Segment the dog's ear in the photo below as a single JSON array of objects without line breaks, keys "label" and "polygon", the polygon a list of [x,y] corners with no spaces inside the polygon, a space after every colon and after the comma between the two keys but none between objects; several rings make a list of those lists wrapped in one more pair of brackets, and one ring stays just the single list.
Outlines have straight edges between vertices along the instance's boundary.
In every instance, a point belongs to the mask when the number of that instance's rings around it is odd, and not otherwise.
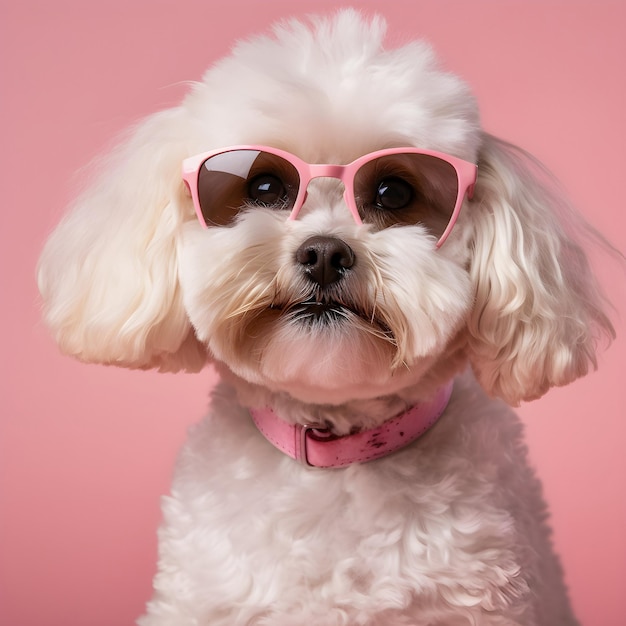
[{"label": "dog's ear", "polygon": [[572,213],[553,191],[548,174],[526,153],[491,136],[485,136],[479,160],[479,174],[471,210],[476,221],[470,270],[475,290],[475,303],[468,325],[471,362],[478,379],[486,390],[514,405],[542,396],[551,386],[564,385],[587,373],[590,367],[596,367],[596,344],[601,337],[614,338],[614,330],[604,311],[605,302],[592,275],[585,254],[573,235],[575,224]]},{"label": "dog's ear", "polygon": [[63,351],[84,361],[112,364],[134,368],[157,368],[163,371],[200,370],[206,361],[206,352],[197,341],[184,309],[178,282],[177,241],[183,219],[183,196],[180,167],[185,154],[183,141],[185,120],[181,110],[173,109],[153,116],[141,124],[121,146],[105,159],[96,162],[97,173],[93,182],[53,233],[45,246],[38,267],[39,288],[43,298],[46,319]]}]

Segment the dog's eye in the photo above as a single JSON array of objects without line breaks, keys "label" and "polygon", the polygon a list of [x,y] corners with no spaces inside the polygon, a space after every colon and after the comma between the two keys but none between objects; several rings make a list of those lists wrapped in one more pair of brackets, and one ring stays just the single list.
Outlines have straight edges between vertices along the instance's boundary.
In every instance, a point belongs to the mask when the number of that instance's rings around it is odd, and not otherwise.
[{"label": "dog's eye", "polygon": [[255,203],[265,206],[271,206],[284,203],[287,199],[287,195],[285,187],[282,181],[277,176],[269,174],[262,174],[253,178],[248,185],[248,194],[250,199]]},{"label": "dog's eye", "polygon": [[376,191],[376,195],[374,203],[379,208],[391,210],[400,209],[405,207],[413,200],[413,187],[407,182],[398,178],[388,178],[383,180],[379,183]]}]

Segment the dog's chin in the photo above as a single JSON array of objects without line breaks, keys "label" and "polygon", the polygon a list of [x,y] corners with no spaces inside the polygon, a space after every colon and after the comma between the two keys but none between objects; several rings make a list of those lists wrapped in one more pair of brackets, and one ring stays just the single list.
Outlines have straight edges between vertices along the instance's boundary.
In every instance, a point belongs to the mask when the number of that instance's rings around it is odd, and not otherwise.
[{"label": "dog's chin", "polygon": [[231,324],[228,331],[217,333],[209,344],[212,354],[234,373],[248,381],[277,391],[283,391],[306,402],[337,402],[358,397],[366,397],[389,390],[392,379],[399,380],[398,370],[407,371],[407,367],[398,367],[395,341],[392,333],[382,321],[360,312],[355,308],[332,301],[306,300],[296,304],[273,305],[239,325]]}]

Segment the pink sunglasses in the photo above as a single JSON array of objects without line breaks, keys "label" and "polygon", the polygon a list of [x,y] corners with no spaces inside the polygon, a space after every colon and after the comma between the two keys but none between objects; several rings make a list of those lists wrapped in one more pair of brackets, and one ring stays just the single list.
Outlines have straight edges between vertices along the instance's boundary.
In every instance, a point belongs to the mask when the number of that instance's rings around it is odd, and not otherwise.
[{"label": "pink sunglasses", "polygon": [[205,227],[231,225],[241,211],[249,208],[262,207],[289,212],[288,220],[296,219],[306,199],[308,185],[314,178],[332,178],[340,180],[345,186],[344,199],[356,223],[372,224],[378,228],[402,225],[423,225],[437,240],[437,247],[442,245],[455,223],[466,195],[471,199],[477,175],[477,165],[446,154],[412,148],[392,148],[369,153],[346,165],[310,164],[285,151],[265,146],[248,145],[230,147],[193,156],[183,161],[182,176],[190,191],[199,221]]}]

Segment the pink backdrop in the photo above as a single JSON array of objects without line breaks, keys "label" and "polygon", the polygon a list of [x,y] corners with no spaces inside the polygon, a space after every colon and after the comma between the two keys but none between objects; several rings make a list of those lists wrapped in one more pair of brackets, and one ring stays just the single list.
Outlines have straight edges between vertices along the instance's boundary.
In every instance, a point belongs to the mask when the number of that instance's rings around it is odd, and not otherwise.
[{"label": "pink backdrop", "polygon": [[[188,425],[201,417],[212,378],[208,371],[199,375],[162,375],[82,365],[59,355],[39,320],[34,267],[42,243],[80,183],[79,168],[110,143],[117,133],[138,118],[176,102],[185,91],[183,81],[199,78],[207,65],[226,52],[234,39],[264,28],[276,18],[339,6],[333,1],[110,0],[99,3],[76,0],[1,0],[0,7],[2,163],[0,169],[2,201],[0,236],[2,317],[0,480],[0,623],[12,626],[90,626],[131,624],[149,595],[154,567],[160,494],[167,491],[172,464]],[[626,249],[623,189],[626,169],[625,120],[626,5],[622,2],[488,1],[353,0],[353,4],[383,11],[389,19],[391,39],[424,36],[436,46],[445,64],[471,82],[481,103],[485,128],[531,150],[555,172],[590,222],[611,237],[617,248]],[[533,461],[541,474],[552,510],[556,545],[562,557],[575,606],[584,626],[617,626],[626,623],[623,594],[626,577],[625,327],[618,318],[619,341],[600,359],[600,372],[522,408]],[[626,312],[624,275],[601,259],[600,271],[618,309]]]}]

